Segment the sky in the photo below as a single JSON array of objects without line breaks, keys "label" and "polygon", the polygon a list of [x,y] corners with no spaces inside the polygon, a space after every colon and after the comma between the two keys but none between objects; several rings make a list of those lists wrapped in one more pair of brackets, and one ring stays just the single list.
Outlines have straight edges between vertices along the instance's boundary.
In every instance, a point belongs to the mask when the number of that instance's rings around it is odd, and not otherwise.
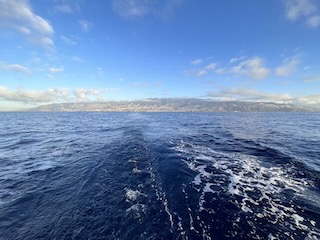
[{"label": "sky", "polygon": [[121,100],[134,100],[150,98],[207,98],[219,101],[226,101],[230,100],[276,102],[315,106],[320,106],[320,0],[314,0],[134,0],[0,0],[0,111],[18,110],[51,103]]}]

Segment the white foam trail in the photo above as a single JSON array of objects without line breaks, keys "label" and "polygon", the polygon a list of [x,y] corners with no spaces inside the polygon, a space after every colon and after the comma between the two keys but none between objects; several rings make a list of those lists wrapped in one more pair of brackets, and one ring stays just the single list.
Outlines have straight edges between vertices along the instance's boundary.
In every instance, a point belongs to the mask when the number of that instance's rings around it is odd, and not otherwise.
[{"label": "white foam trail", "polygon": [[188,204],[188,196],[186,190],[185,192],[185,188],[183,188],[182,191],[184,193],[186,202],[187,204],[188,213],[189,217],[190,230],[195,232],[199,234],[199,231],[195,229],[194,224],[193,225],[194,221],[192,215],[192,211]]},{"label": "white foam trail", "polygon": [[169,217],[171,228],[172,230],[174,226],[173,217],[173,216],[170,211],[168,205],[168,201],[166,197],[164,195],[164,198],[162,198],[162,201],[164,205],[165,210]]},{"label": "white foam trail", "polygon": [[[313,219],[306,219],[299,215],[295,209],[295,206],[288,206],[288,203],[284,204],[280,198],[281,194],[287,191],[296,196],[302,196],[304,192],[311,184],[305,179],[301,178],[297,179],[288,173],[292,170],[277,166],[266,166],[255,157],[241,153],[228,153],[216,151],[208,147],[186,143],[182,141],[175,149],[179,154],[190,170],[197,173],[192,182],[195,189],[201,193],[199,201],[199,211],[207,210],[209,213],[210,209],[205,209],[205,196],[208,194],[214,194],[218,191],[225,192],[225,187],[227,182],[227,189],[230,197],[239,196],[242,200],[234,202],[241,210],[258,218],[267,218],[274,224],[283,224],[284,221],[294,231],[299,229],[305,231],[312,232],[312,228],[318,223]],[[288,233],[288,237],[292,237],[292,233]],[[274,236],[270,235],[269,239],[273,239]],[[223,181],[219,180],[220,175]]]},{"label": "white foam trail", "polygon": [[125,197],[126,195],[126,201],[128,202],[132,202],[136,201],[139,197],[143,196],[146,197],[146,194],[142,193],[138,190],[127,189],[126,187],[125,191],[126,191]]},{"label": "white foam trail", "polygon": [[161,186],[157,185],[153,185],[151,186],[155,189],[157,197],[157,200],[161,201],[164,207],[164,209],[167,214],[169,218],[171,230],[174,230],[174,224],[173,215],[170,210],[168,205],[168,201],[166,197],[165,193],[162,188]]},{"label": "white foam trail", "polygon": [[147,205],[138,203],[133,205],[125,211],[129,212],[132,211],[146,213],[146,206]]},{"label": "white foam trail", "polygon": [[140,173],[143,172],[139,169],[137,168],[139,167],[134,167],[132,171],[134,173]]}]

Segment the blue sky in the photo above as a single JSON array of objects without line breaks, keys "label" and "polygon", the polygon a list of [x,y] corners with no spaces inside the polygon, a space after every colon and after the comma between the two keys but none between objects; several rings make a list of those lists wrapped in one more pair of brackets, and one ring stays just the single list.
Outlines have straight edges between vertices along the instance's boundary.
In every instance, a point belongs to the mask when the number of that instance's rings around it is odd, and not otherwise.
[{"label": "blue sky", "polygon": [[51,103],[114,100],[131,100],[149,98],[170,98],[175,97],[210,98],[218,100],[269,101],[320,106],[320,2],[316,0],[211,0],[106,0],[0,0],[0,110],[13,110]]}]

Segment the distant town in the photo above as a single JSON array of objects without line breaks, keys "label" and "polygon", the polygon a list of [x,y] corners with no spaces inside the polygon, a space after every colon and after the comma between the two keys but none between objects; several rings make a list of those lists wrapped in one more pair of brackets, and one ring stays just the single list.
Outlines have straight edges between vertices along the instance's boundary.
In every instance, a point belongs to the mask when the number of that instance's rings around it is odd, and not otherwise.
[{"label": "distant town", "polygon": [[43,105],[35,108],[29,109],[29,111],[52,112],[316,112],[320,110],[291,104],[286,104],[266,102],[252,102],[230,101],[217,101],[205,99],[173,98],[160,98],[158,99],[148,99],[132,101],[116,101],[94,102],[62,103]]}]

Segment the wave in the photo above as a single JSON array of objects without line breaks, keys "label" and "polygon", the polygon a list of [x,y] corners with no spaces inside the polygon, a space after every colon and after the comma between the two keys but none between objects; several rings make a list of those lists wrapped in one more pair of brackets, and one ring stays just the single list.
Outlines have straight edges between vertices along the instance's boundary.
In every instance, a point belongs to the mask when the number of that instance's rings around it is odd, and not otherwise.
[{"label": "wave", "polygon": [[[318,152],[320,140],[317,136],[316,115],[305,120],[305,115],[294,114],[292,119],[286,114],[275,115],[259,114],[197,114],[189,113],[171,114],[117,113],[100,114],[81,113],[65,114],[37,114],[35,122],[31,115],[17,114],[18,122],[12,121],[12,115],[5,115],[0,130],[2,140],[0,144],[0,239],[10,240],[23,239],[200,239],[320,239],[320,178]],[[306,131],[298,130],[295,123],[298,119],[310,122],[301,125]],[[315,131],[310,130],[311,125]]]},{"label": "wave", "polygon": [[[294,174],[297,170],[289,157],[274,149],[268,147],[264,148],[258,144],[246,141],[246,150],[239,152],[227,152],[217,151],[208,146],[201,145],[181,140],[174,148],[184,163],[196,175],[190,184],[199,194],[198,206],[194,214],[193,220],[202,218],[202,212],[206,212],[203,223],[208,229],[212,228],[212,222],[208,221],[208,215],[212,218],[224,218],[226,215],[218,216],[224,212],[231,219],[224,221],[224,226],[229,225],[230,233],[233,237],[239,236],[247,228],[248,237],[255,238],[268,236],[272,238],[280,239],[289,237],[294,238],[303,232],[310,237],[320,237],[320,231],[316,228],[317,214],[306,214],[299,206],[306,190],[313,191],[315,183],[306,178],[297,178]],[[190,225],[190,230],[208,235],[203,229],[198,229]],[[217,205],[224,205],[224,210],[217,213]],[[215,236],[215,231],[211,231],[210,236]],[[229,205],[230,211],[225,207]],[[193,194],[190,190],[188,194]]]}]

